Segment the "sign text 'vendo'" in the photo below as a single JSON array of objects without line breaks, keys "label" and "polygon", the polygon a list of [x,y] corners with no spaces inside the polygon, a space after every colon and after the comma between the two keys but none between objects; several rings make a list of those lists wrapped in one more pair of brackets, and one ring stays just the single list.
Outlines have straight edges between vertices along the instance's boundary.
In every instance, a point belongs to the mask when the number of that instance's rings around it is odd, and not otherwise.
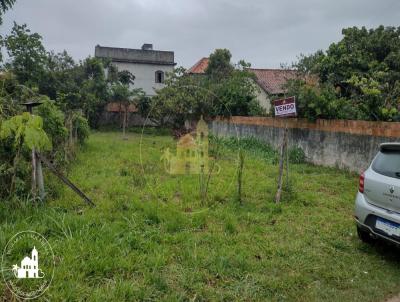
[{"label": "sign text 'vendo'", "polygon": [[290,98],[275,100],[274,102],[275,112],[275,116],[280,117],[288,117],[295,116],[297,115],[296,108],[295,97],[288,97]]}]

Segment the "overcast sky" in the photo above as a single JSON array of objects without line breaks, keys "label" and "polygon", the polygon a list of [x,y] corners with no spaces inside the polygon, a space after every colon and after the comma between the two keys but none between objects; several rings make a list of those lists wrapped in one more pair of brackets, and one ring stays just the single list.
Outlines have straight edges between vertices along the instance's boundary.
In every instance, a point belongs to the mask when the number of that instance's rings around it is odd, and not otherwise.
[{"label": "overcast sky", "polygon": [[276,0],[139,0],[17,0],[16,6],[6,13],[0,32],[4,34],[9,33],[14,20],[18,23],[26,23],[31,30],[41,34],[46,48],[58,52],[65,49],[77,60],[93,54],[95,45],[135,48],[140,48],[143,43],[153,43],[155,50],[174,50],[176,63],[188,68],[202,57],[207,56],[216,48],[228,48],[232,52],[234,62],[244,59],[257,68],[277,68],[282,63],[292,63],[301,52],[307,54],[320,49],[325,49],[333,42],[341,39],[341,28],[355,26],[375,27],[381,24],[395,26],[400,26],[400,0]]}]

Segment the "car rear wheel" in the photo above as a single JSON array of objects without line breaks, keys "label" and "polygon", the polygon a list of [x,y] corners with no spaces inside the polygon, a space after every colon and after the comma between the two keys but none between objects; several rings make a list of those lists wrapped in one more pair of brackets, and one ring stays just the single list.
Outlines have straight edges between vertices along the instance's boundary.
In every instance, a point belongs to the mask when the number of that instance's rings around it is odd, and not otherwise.
[{"label": "car rear wheel", "polygon": [[369,231],[364,230],[358,226],[357,227],[357,232],[359,239],[365,243],[369,244],[373,244],[375,241],[376,240],[372,237],[371,236]]}]

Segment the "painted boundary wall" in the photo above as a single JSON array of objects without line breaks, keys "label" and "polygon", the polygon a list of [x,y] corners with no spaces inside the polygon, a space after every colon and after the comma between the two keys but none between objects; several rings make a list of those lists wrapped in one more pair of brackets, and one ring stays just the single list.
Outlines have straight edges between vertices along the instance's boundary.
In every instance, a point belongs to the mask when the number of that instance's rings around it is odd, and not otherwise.
[{"label": "painted boundary wall", "polygon": [[318,165],[336,167],[356,172],[362,171],[366,169],[376,154],[381,143],[395,141],[400,141],[400,123],[394,122],[379,122],[344,120],[318,120],[314,123],[304,119],[291,118],[287,119],[266,117],[247,117],[235,116],[228,119],[217,118],[210,123],[211,130],[215,135],[222,136],[255,137],[270,144],[275,148],[279,148],[282,142],[283,132],[286,124],[288,128],[289,142],[289,147],[296,146],[302,148],[305,153],[307,161]]}]

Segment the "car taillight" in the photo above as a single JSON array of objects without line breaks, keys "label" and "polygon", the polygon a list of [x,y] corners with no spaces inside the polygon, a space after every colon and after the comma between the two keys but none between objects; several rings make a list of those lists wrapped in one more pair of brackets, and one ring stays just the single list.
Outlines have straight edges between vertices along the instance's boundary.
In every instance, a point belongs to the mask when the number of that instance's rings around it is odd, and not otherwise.
[{"label": "car taillight", "polygon": [[362,193],[364,192],[364,186],[365,176],[364,172],[360,175],[359,182],[359,192]]}]

